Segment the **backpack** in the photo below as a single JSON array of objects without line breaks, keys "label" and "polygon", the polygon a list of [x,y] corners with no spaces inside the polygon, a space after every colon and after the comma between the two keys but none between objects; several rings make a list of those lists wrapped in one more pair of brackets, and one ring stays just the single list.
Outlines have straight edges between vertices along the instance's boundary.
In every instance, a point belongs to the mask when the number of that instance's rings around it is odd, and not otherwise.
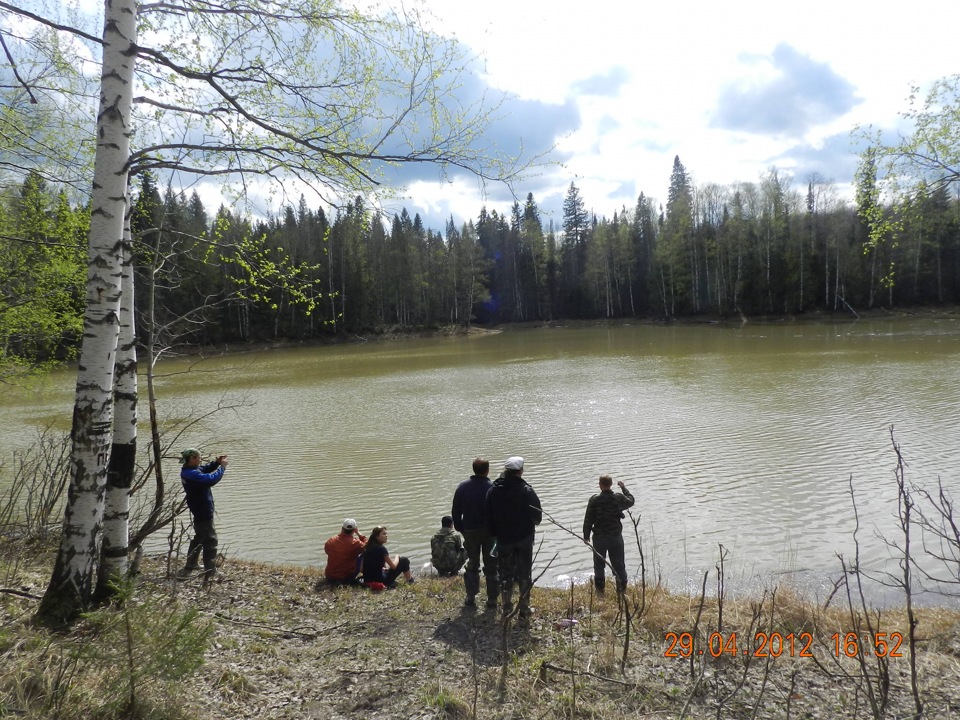
[{"label": "backpack", "polygon": [[449,572],[458,567],[458,536],[453,533],[437,533],[431,539],[431,560],[434,567],[439,572]]}]

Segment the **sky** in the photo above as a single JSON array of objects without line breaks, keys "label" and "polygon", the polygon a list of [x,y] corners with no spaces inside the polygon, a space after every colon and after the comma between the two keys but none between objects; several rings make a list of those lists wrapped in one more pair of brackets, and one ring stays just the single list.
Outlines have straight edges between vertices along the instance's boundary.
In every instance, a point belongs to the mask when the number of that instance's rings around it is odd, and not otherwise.
[{"label": "sky", "polygon": [[960,54],[956,50],[956,28],[960,26],[960,4],[952,0],[915,0],[910,3],[805,0],[704,2],[689,0],[643,2],[604,0],[579,3],[533,0],[426,0],[435,32],[454,36],[480,56],[483,70],[477,82],[507,94],[505,122],[491,126],[490,137],[506,149],[522,135],[525,149],[550,149],[554,163],[513,187],[479,187],[476,179],[464,175],[438,180],[436,170],[402,175],[408,190],[397,203],[422,216],[427,227],[440,229],[451,215],[458,223],[477,216],[481,206],[507,213],[515,197],[522,202],[532,192],[546,223],[562,224],[562,201],[572,181],[578,187],[588,209],[607,218],[623,207],[633,208],[641,192],[664,203],[674,159],[678,155],[696,185],[754,182],[774,166],[804,188],[813,172],[836,184],[840,197],[847,197],[857,160],[851,132],[857,125],[881,128],[889,137],[903,127],[899,113],[908,109],[911,89],[960,71]]},{"label": "sky", "polygon": [[[562,203],[571,183],[576,183],[587,208],[599,217],[635,207],[639,193],[665,203],[674,157],[679,157],[696,186],[756,182],[773,167],[804,189],[812,174],[835,184],[839,198],[852,198],[850,184],[858,161],[851,131],[858,126],[873,126],[890,139],[906,129],[899,114],[908,109],[911,90],[960,71],[955,35],[960,24],[960,3],[955,0],[915,0],[905,3],[852,0],[728,0],[724,2],[693,0],[594,0],[580,3],[537,0],[376,0],[426,7],[429,27],[437,34],[455,37],[476,57],[476,73],[463,84],[464,101],[502,92],[504,100],[484,139],[507,153],[521,146],[529,153],[545,153],[546,164],[511,186],[482,184],[468,174],[421,165],[398,168],[390,178],[406,190],[382,206],[389,212],[419,213],[428,228],[442,231],[449,217],[458,224],[477,217],[481,207],[508,214],[513,202],[533,193],[545,225],[562,225]],[[194,186],[206,206],[214,208],[226,201],[216,180],[207,179]],[[263,191],[250,209],[256,215],[281,212],[278,198]],[[101,0],[77,0],[90,13],[102,12]]]}]

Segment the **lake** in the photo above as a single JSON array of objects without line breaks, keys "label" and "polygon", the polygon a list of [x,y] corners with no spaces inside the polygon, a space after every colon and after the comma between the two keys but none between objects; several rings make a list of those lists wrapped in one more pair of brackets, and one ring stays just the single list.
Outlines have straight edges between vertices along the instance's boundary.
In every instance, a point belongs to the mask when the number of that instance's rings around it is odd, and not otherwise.
[{"label": "lake", "polygon": [[[648,576],[659,574],[673,588],[698,588],[704,571],[713,570],[723,544],[730,592],[788,581],[826,595],[829,575],[839,571],[838,553],[852,557],[854,524],[849,484],[853,480],[861,526],[862,562],[872,570],[890,566],[889,553],[875,534],[895,535],[896,496],[891,426],[907,463],[907,479],[932,489],[940,478],[956,497],[960,488],[960,320],[900,318],[827,323],[578,326],[520,329],[474,335],[254,352],[207,360],[181,359],[163,363],[158,388],[161,415],[198,418],[224,403],[235,407],[206,416],[177,446],[198,446],[205,455],[230,454],[229,471],[215,490],[221,548],[228,556],[322,567],[324,542],[349,515],[366,535],[378,523],[390,527],[390,550],[410,556],[416,568],[429,560],[429,539],[476,454],[490,458],[493,478],[511,454],[526,458],[525,478],[537,490],[545,510],[535,574],[547,567],[540,584],[557,584],[567,575],[584,579],[592,569],[590,554],[568,530],[580,533],[585,505],[601,474],[610,474],[634,492]],[[51,422],[68,429],[74,376],[64,371],[37,390],[0,389],[3,453],[28,442],[35,428]],[[627,519],[627,570],[637,572],[640,552]],[[174,479],[178,460],[170,457],[165,471]]]}]

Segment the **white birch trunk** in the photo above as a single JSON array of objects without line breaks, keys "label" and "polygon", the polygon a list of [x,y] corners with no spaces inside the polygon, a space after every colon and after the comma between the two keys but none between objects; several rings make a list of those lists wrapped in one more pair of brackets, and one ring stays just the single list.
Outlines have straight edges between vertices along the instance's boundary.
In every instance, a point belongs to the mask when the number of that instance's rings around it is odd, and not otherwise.
[{"label": "white birch trunk", "polygon": [[100,568],[96,596],[107,597],[115,594],[111,584],[123,579],[128,571],[129,518],[130,492],[136,465],[137,437],[137,402],[138,398],[136,336],[134,312],[134,289],[132,243],[128,211],[124,225],[124,246],[122,263],[121,296],[119,311],[119,336],[114,377],[114,410],[113,441],[107,475]]},{"label": "white birch trunk", "polygon": [[118,313],[121,288],[121,268],[134,76],[137,3],[133,0],[106,0],[100,106],[98,113],[89,243],[84,328],[78,372],[72,431],[71,479],[59,553],[48,588],[36,614],[40,621],[53,624],[72,620],[90,600],[99,556],[107,464],[111,450],[113,418],[113,382],[119,326]]}]

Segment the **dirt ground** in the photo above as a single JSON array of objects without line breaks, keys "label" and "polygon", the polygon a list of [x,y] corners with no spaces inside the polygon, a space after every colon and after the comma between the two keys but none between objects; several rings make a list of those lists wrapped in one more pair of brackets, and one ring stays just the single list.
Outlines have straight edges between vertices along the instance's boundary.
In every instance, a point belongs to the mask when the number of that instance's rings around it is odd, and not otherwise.
[{"label": "dirt ground", "polygon": [[[534,589],[534,617],[527,627],[501,620],[498,611],[462,607],[462,580],[421,577],[417,583],[377,594],[360,588],[327,587],[318,571],[230,562],[208,589],[193,580],[176,587],[177,602],[193,603],[216,624],[213,639],[189,703],[205,718],[504,718],[579,717],[614,718],[907,718],[916,714],[907,641],[881,663],[875,649],[863,658],[847,657],[849,638],[831,640],[834,631],[843,632],[843,612],[822,614],[791,595],[724,607],[724,626],[718,630],[716,600],[678,597],[659,590],[630,589],[625,611],[633,613],[628,644],[626,618],[613,595],[598,599],[586,586],[572,590]],[[919,694],[926,718],[960,718],[960,613],[933,609],[920,619],[916,662]],[[172,589],[149,569],[143,583],[168,594]],[[793,633],[794,644],[763,641],[778,632],[781,639]],[[903,629],[891,614],[886,638]],[[704,640],[688,650],[686,631]]]}]

